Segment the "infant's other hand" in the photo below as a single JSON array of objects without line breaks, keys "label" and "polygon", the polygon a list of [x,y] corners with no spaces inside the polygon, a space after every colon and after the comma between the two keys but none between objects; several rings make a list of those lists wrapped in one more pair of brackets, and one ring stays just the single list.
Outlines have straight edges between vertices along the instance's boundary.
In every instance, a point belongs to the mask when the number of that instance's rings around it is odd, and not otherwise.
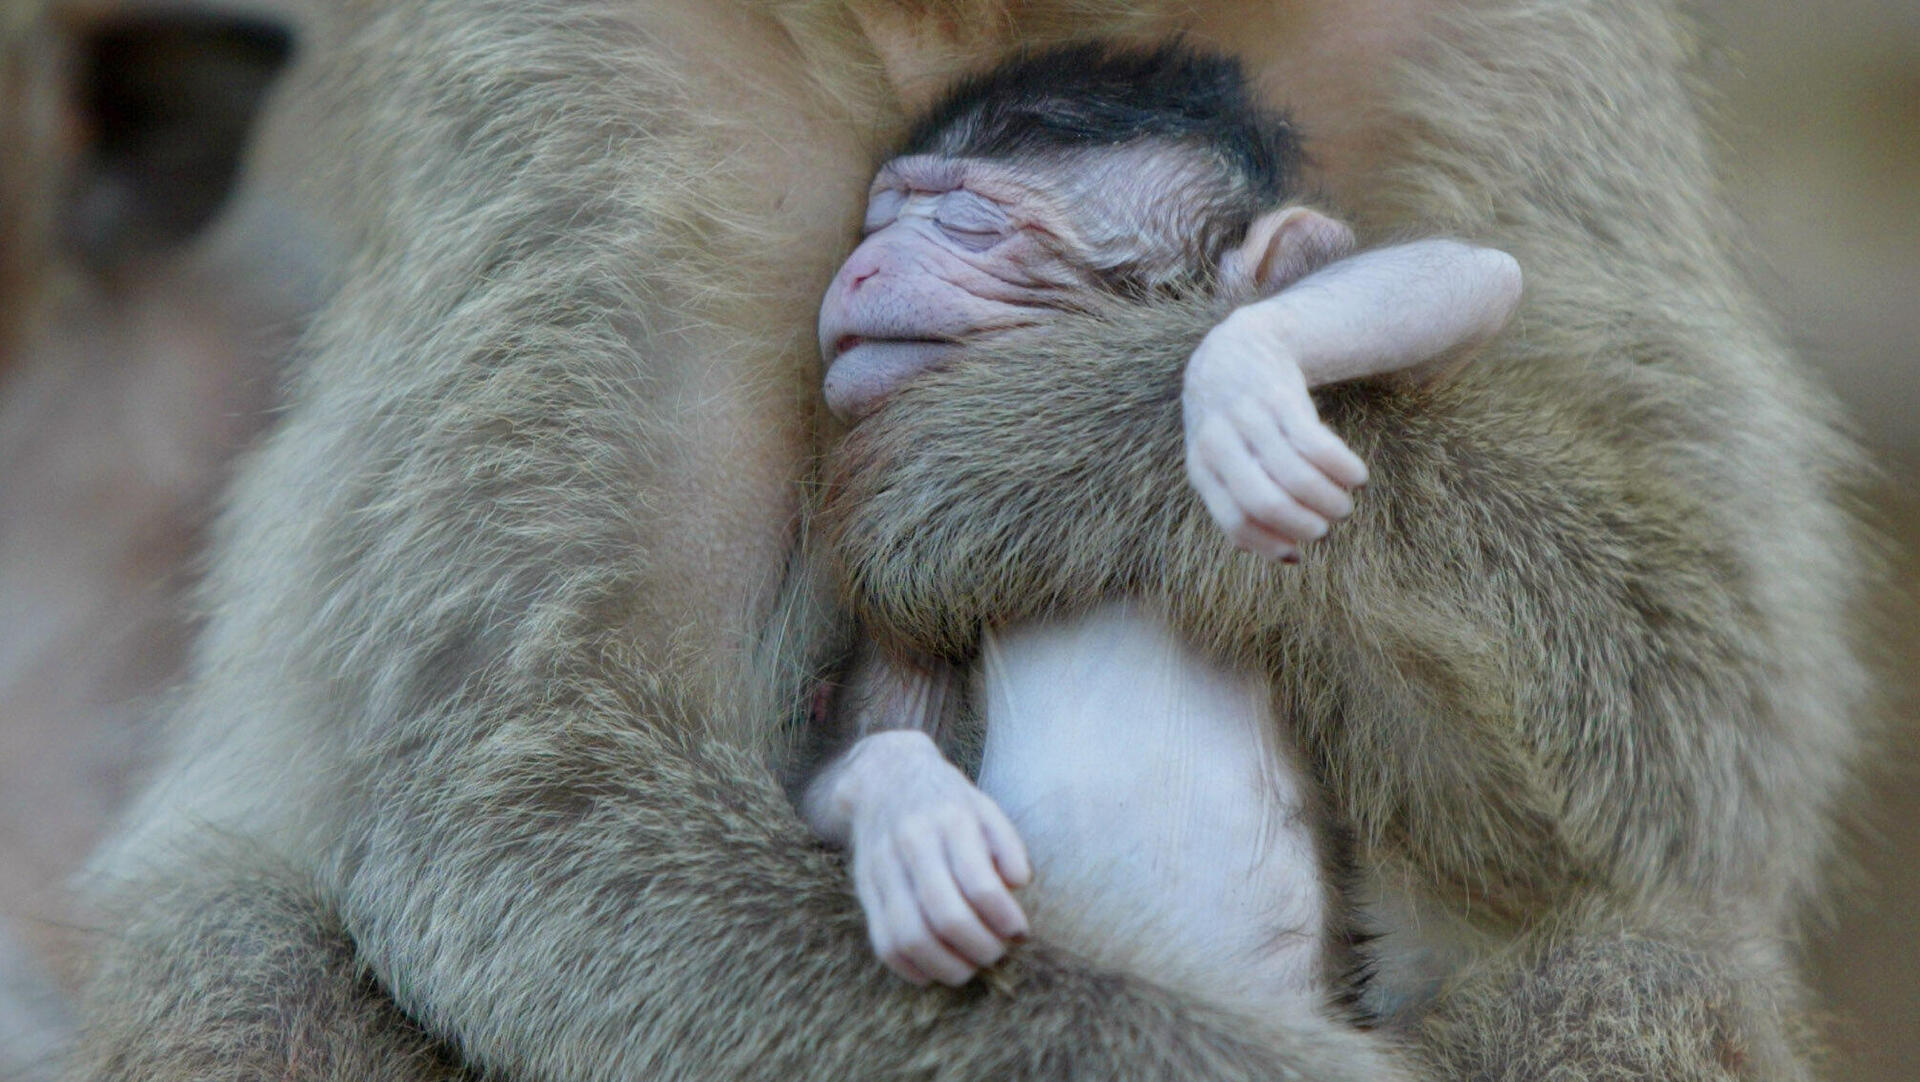
[{"label": "infant's other hand", "polygon": [[1295,561],[1303,545],[1324,536],[1332,523],[1349,515],[1354,507],[1350,490],[1366,483],[1366,465],[1318,417],[1301,370],[1268,326],[1241,310],[1229,317],[1207,335],[1188,363],[1182,397],[1188,478],[1214,519],[1238,547],[1271,558]]},{"label": "infant's other hand", "polygon": [[864,786],[851,821],[852,875],[876,955],[894,972],[919,986],[934,981],[953,986],[965,984],[979,969],[997,962],[1029,930],[1025,914],[1010,892],[1031,879],[1027,856],[1017,831],[994,801],[979,790],[919,732],[893,732],[864,737],[856,753],[884,761],[874,768],[850,764],[850,768],[884,783]]}]

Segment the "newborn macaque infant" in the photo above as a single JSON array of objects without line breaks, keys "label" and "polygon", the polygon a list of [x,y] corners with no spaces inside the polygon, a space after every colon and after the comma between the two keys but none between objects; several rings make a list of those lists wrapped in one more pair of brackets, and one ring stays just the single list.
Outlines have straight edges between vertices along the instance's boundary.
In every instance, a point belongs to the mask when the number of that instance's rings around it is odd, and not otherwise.
[{"label": "newborn macaque infant", "polygon": [[[1263,557],[1291,561],[1350,511],[1367,468],[1319,418],[1308,388],[1361,377],[1440,380],[1509,319],[1519,297],[1519,269],[1505,254],[1438,239],[1352,254],[1352,231],[1326,214],[1292,202],[1299,151],[1287,122],[1257,107],[1235,62],[1174,45],[1144,52],[1083,45],[1018,59],[956,89],[924,119],[872,185],[865,238],[835,276],[819,319],[828,407],[856,424],[908,381],[985,341],[1044,341],[1049,319],[1095,299],[1202,292],[1237,305],[1186,361],[1183,397],[1187,475],[1231,542]],[[1152,614],[1117,598],[1095,612],[985,634],[974,701],[986,721],[978,787],[937,746],[966,686],[950,664],[868,648],[840,703],[857,739],[808,785],[802,811],[822,838],[850,848],[853,879],[879,958],[908,981],[962,984],[1035,927],[1049,939],[1237,1005],[1322,1004],[1327,985],[1328,903],[1311,814],[1311,791],[1289,734],[1268,705],[1266,673],[1232,671],[1199,653]],[[1025,908],[1014,896],[1039,873]]]}]

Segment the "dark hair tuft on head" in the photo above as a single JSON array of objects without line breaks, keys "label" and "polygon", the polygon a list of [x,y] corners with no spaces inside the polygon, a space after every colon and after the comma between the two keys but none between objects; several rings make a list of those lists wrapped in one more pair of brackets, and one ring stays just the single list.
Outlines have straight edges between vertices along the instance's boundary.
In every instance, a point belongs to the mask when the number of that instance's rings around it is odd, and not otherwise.
[{"label": "dark hair tuft on head", "polygon": [[1252,98],[1241,63],[1231,57],[1199,51],[1177,41],[1146,49],[1091,41],[1020,55],[983,74],[962,81],[913,126],[903,153],[1010,159],[1065,149],[1095,149],[1154,139],[1199,145],[1217,154],[1251,196],[1270,205],[1291,194],[1302,154],[1294,129],[1284,114],[1264,109]]}]

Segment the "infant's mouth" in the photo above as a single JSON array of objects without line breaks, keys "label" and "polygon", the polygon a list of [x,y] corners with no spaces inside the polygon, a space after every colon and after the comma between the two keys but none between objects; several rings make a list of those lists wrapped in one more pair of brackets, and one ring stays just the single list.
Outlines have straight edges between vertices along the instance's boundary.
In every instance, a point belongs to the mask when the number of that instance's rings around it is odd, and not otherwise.
[{"label": "infant's mouth", "polygon": [[957,340],[951,338],[929,337],[869,337],[853,334],[848,334],[840,337],[833,343],[831,359],[836,359],[843,354],[859,346],[870,344],[886,346],[893,345],[918,346],[948,346],[957,344]]},{"label": "infant's mouth", "polygon": [[856,421],[878,409],[898,389],[920,375],[941,367],[956,355],[961,345],[955,340],[938,338],[883,338],[844,334],[833,341],[833,357],[827,362],[823,388],[830,409],[843,420]]}]

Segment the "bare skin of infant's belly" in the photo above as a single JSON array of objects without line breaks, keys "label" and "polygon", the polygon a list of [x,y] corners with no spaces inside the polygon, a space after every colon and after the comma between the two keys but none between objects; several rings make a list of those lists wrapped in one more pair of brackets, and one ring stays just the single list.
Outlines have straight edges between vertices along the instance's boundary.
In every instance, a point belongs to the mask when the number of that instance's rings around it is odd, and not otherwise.
[{"label": "bare skin of infant's belly", "polygon": [[1308,815],[1308,792],[1290,734],[1272,717],[1264,679],[1220,668],[1177,637],[1155,613],[1117,602],[1080,618],[989,633],[983,645],[978,688],[987,723],[978,785],[1010,815],[1027,843],[1036,879],[1021,895],[1037,936],[1228,1003],[1267,1010],[1288,1002],[1317,1003],[1322,999],[1327,896]]}]

